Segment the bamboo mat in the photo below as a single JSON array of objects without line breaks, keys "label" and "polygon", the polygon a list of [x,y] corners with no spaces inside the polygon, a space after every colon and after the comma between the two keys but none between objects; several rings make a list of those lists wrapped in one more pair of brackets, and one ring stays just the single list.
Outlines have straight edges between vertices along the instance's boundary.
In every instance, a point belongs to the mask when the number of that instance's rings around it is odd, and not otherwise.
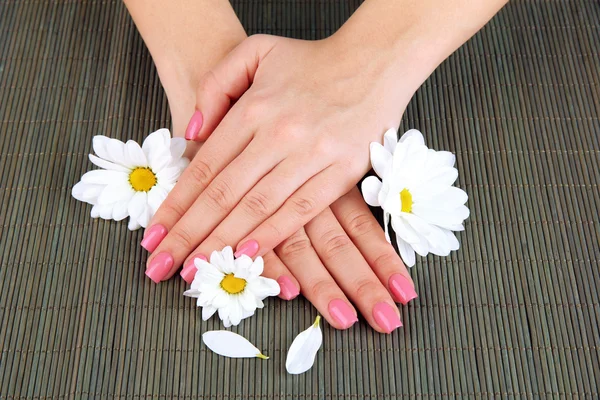
[{"label": "bamboo mat", "polygon": [[[181,296],[185,288],[180,279],[154,286],[144,275],[146,253],[138,246],[143,231],[129,232],[125,224],[90,219],[90,207],[72,200],[69,189],[90,166],[87,157],[94,133],[139,140],[154,129],[170,125],[167,103],[151,60],[123,5],[117,0],[0,0],[0,399],[89,398],[287,399],[506,398],[599,398],[600,364],[599,176],[600,156],[600,7],[598,1],[513,0],[493,21],[442,65],[420,89],[406,111],[401,129],[421,128],[432,147],[456,152],[460,174],[458,185],[469,192],[472,214],[459,238],[463,247],[449,258],[421,258],[412,270],[420,297],[402,310],[405,327],[388,336],[375,333],[362,321],[346,333],[324,328],[324,343],[314,368],[303,376],[286,375],[284,365],[287,348],[300,329],[309,326],[316,314],[309,302],[269,300],[265,309],[237,329],[272,357],[269,361],[224,359],[211,354],[201,342],[201,332],[220,327],[214,320],[203,323],[192,300]],[[323,38],[335,31],[360,3],[340,0],[238,0],[233,2],[249,33],[263,32],[309,39]]]}]

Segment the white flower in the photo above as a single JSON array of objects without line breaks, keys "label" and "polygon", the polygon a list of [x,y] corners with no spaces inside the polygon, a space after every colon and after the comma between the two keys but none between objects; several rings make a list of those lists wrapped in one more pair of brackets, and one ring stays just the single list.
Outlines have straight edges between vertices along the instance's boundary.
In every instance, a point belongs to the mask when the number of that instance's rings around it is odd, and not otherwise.
[{"label": "white flower", "polygon": [[422,256],[432,253],[441,256],[447,256],[450,252],[459,248],[459,243],[452,231],[464,231],[462,223],[469,215],[469,209],[465,206],[468,196],[463,190],[452,186],[458,176],[458,171],[454,168],[455,156],[450,152],[433,150],[425,147],[423,135],[418,131],[413,129],[406,132],[397,142],[396,129],[389,129],[384,136],[384,145],[377,143],[371,143],[371,161],[373,168],[382,181],[372,175],[362,182],[362,190],[365,201],[372,206],[381,206],[384,211],[384,222],[387,240],[389,241],[388,225],[390,217],[396,236],[401,257],[408,266],[415,265],[415,252]]},{"label": "white flower", "polygon": [[289,349],[286,361],[286,369],[289,374],[300,374],[305,372],[313,366],[316,355],[322,344],[323,338],[319,323],[320,323],[320,316],[317,316],[314,323],[309,328],[297,335]]},{"label": "white flower", "polygon": [[230,331],[220,330],[222,331],[213,331],[205,332],[202,336],[202,340],[210,350],[220,355],[231,358],[257,358],[266,359],[270,358],[262,354],[262,352],[246,339],[242,336]]},{"label": "white flower", "polygon": [[264,266],[262,257],[257,257],[254,261],[245,254],[234,260],[232,248],[227,246],[221,252],[215,251],[211,254],[210,263],[196,257],[194,261],[197,271],[190,289],[183,293],[187,296],[197,298],[197,306],[203,307],[202,314],[203,320],[207,320],[217,312],[225,327],[238,325],[242,319],[252,316],[257,308],[264,308],[263,300],[267,297],[279,295],[280,287],[276,281],[261,276]]},{"label": "white flower", "polygon": [[84,174],[79,182],[72,188],[72,195],[76,199],[93,205],[91,212],[93,218],[113,219],[117,221],[130,217],[128,226],[130,230],[146,227],[149,221],[166,197],[189,162],[187,158],[182,157],[186,146],[185,140],[181,138],[172,138],[168,129],[160,129],[147,137],[141,146],[131,139],[125,143],[103,136],[94,136],[93,141],[93,148],[96,155],[89,154],[90,161],[101,169],[90,171]]}]

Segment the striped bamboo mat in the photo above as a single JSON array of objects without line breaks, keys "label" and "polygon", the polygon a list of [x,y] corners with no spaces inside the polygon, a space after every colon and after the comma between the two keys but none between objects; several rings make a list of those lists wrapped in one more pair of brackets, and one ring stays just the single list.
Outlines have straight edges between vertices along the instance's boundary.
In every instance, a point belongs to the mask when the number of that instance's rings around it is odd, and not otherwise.
[{"label": "striped bamboo mat", "polygon": [[[220,327],[215,321],[202,322],[192,300],[181,296],[185,285],[178,279],[156,286],[143,276],[146,254],[138,245],[143,232],[130,233],[124,224],[90,219],[90,208],[71,199],[70,188],[90,166],[87,157],[94,133],[141,140],[151,130],[170,125],[167,103],[151,60],[122,3],[116,0],[0,0],[0,399],[85,398],[294,399],[372,399],[469,397],[600,398],[600,377],[600,224],[597,210],[600,205],[600,4],[595,0],[514,0],[487,26],[443,64],[421,88],[407,109],[401,128],[417,127],[425,132],[432,147],[457,153],[461,187],[469,191],[472,214],[460,239],[463,248],[449,258],[422,258],[412,270],[421,297],[402,310],[405,327],[389,336],[377,334],[363,322],[343,333],[324,327],[324,344],[314,368],[303,376],[286,375],[284,365],[287,347],[300,328],[309,326],[316,314],[309,302],[271,300],[260,313],[237,329],[272,357],[269,361],[224,359],[211,354],[201,342],[201,332]],[[233,2],[249,33],[263,32],[309,39],[323,38],[335,31],[360,3],[355,0],[238,0]]]}]

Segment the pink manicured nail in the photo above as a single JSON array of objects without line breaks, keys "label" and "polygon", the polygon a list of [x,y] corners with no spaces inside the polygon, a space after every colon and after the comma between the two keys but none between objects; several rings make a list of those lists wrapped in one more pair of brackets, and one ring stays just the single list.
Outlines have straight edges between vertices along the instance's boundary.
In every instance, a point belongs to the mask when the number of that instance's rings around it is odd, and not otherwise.
[{"label": "pink manicured nail", "polygon": [[329,304],[328,308],[331,315],[335,320],[339,322],[343,329],[346,329],[352,326],[358,319],[352,309],[348,303],[340,299],[333,299]]},{"label": "pink manicured nail", "polygon": [[280,295],[282,298],[289,301],[295,298],[299,295],[299,290],[294,284],[290,278],[286,276],[280,276],[277,280],[281,290]]},{"label": "pink manicured nail", "polygon": [[238,248],[234,255],[236,258],[240,257],[242,255],[246,255],[250,257],[252,257],[257,254],[259,249],[259,245],[257,241],[255,240],[249,240],[245,242],[240,246]]},{"label": "pink manicured nail", "polygon": [[399,317],[391,305],[381,302],[377,303],[373,309],[373,314],[374,318],[377,323],[386,333],[390,333],[397,328],[401,327],[402,323]]},{"label": "pink manicured nail", "polygon": [[195,140],[199,133],[202,127],[203,123],[203,114],[199,111],[195,111],[188,124],[185,134],[185,138],[188,140]]},{"label": "pink manicured nail", "polygon": [[417,293],[407,278],[401,274],[393,274],[389,279],[388,283],[390,290],[396,299],[401,303],[405,305],[410,301],[418,297]]},{"label": "pink manicured nail", "polygon": [[156,283],[158,283],[166,276],[173,266],[174,262],[173,258],[170,254],[165,252],[161,252],[155,257],[154,257],[145,273],[150,279]]},{"label": "pink manicured nail", "polygon": [[194,279],[197,269],[194,262],[195,259],[201,259],[207,262],[207,258],[201,254],[195,254],[186,264],[180,273],[180,275],[187,283],[191,284]]},{"label": "pink manicured nail", "polygon": [[144,239],[140,243],[143,248],[150,252],[154,251],[163,239],[164,239],[168,232],[167,228],[160,224],[156,224],[149,228],[146,232]]}]

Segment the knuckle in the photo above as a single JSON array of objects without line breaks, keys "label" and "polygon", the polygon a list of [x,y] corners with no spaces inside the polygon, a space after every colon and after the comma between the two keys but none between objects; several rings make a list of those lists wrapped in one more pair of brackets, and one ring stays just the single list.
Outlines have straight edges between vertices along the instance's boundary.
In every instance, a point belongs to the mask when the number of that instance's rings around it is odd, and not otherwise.
[{"label": "knuckle", "polygon": [[347,217],[347,228],[349,232],[352,236],[359,237],[363,236],[376,231],[380,227],[378,223],[375,219],[372,214],[359,211],[352,211]]},{"label": "knuckle", "polygon": [[188,166],[187,171],[195,182],[200,186],[206,186],[210,182],[213,172],[210,166],[207,162],[200,160],[195,160]]},{"label": "knuckle", "polygon": [[379,271],[383,271],[391,269],[398,270],[400,269],[401,263],[399,256],[393,250],[393,253],[387,252],[376,257],[373,261],[371,266],[374,270]]},{"label": "knuckle", "polygon": [[229,210],[232,204],[233,198],[233,193],[231,188],[229,184],[223,180],[218,179],[213,182],[205,189],[204,193],[214,209],[218,211]]},{"label": "knuckle", "polygon": [[319,298],[334,297],[336,293],[340,291],[339,287],[332,281],[327,279],[318,280],[307,286],[308,288],[308,293],[306,293],[307,297],[312,299]]},{"label": "knuckle", "polygon": [[184,215],[186,211],[183,206],[176,201],[170,200],[167,198],[161,205],[159,209],[161,210],[161,215],[175,216],[179,219]]},{"label": "knuckle", "polygon": [[352,243],[348,236],[342,233],[336,232],[329,232],[323,236],[323,257],[327,259],[332,259],[341,254],[347,251],[351,248]]},{"label": "knuckle", "polygon": [[246,211],[250,216],[260,220],[264,220],[271,215],[271,209],[270,202],[267,196],[257,191],[247,194],[243,202],[243,205]]},{"label": "knuckle", "polygon": [[296,234],[284,241],[279,247],[279,252],[282,258],[291,258],[295,257],[300,256],[312,246],[311,242],[306,234]]},{"label": "knuckle", "polygon": [[195,244],[190,234],[187,229],[177,228],[172,230],[169,234],[174,242],[177,243],[177,247],[182,247],[186,249],[194,248]]},{"label": "knuckle", "polygon": [[300,217],[304,217],[308,216],[312,213],[316,206],[314,200],[307,198],[298,197],[294,197],[289,200],[292,210]]},{"label": "knuckle", "polygon": [[382,287],[380,283],[374,281],[367,278],[362,278],[357,280],[354,284],[354,291],[356,298],[360,299],[372,297],[374,294],[380,292]]},{"label": "knuckle", "polygon": [[204,74],[198,83],[197,90],[197,94],[198,98],[202,98],[204,96],[209,96],[220,92],[219,85],[216,77],[213,71],[211,70]]}]

